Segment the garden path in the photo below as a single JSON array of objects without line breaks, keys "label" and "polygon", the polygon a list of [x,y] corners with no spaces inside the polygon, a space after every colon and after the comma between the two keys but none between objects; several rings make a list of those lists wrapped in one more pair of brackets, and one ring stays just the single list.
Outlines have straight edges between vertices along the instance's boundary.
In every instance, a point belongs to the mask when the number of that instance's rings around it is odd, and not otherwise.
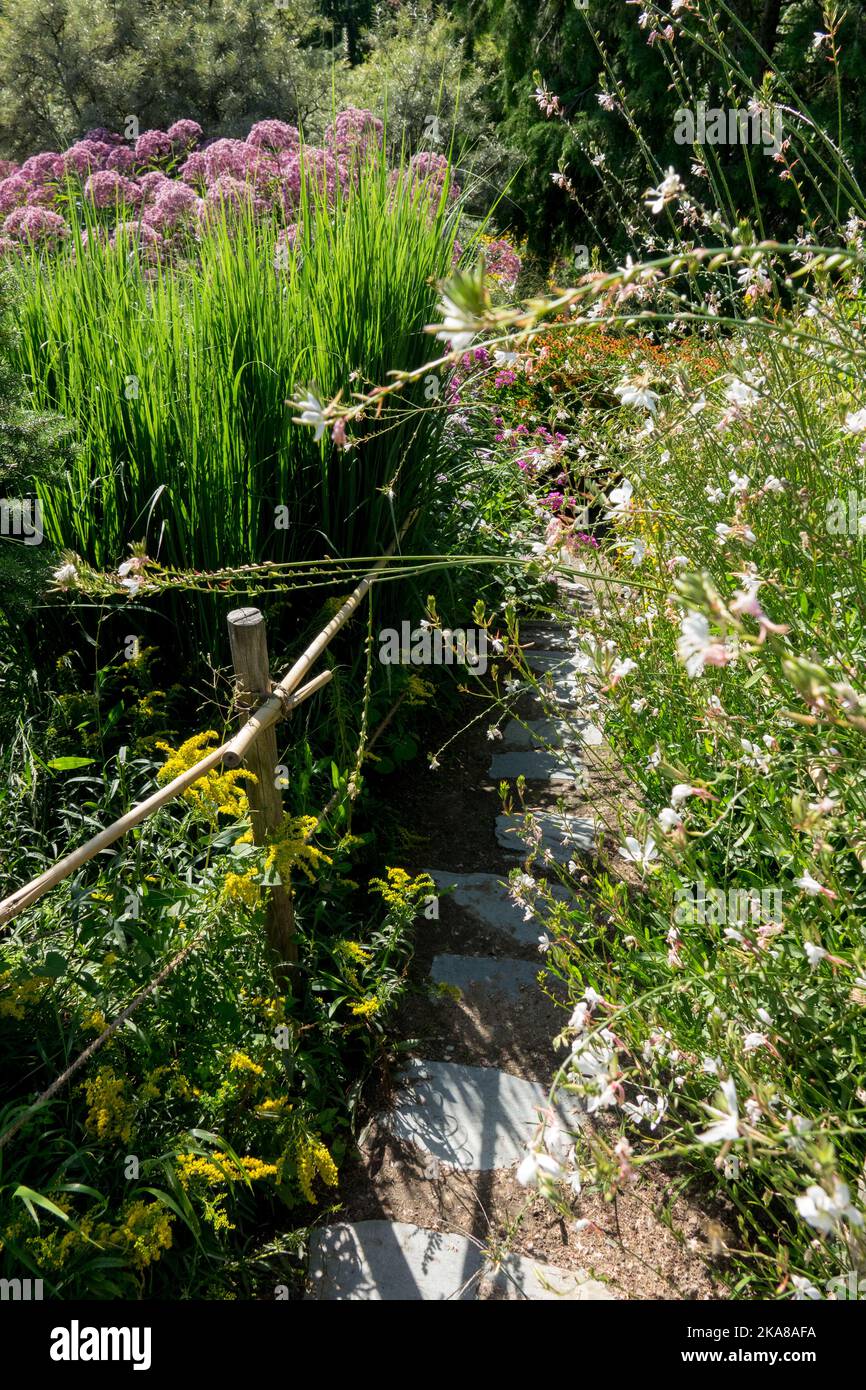
[{"label": "garden path", "polygon": [[[573,1223],[563,1220],[540,1195],[516,1182],[515,1174],[542,1116],[551,1117],[548,1089],[556,1064],[551,1040],[562,1024],[554,980],[538,986],[540,920],[529,920],[508,895],[507,874],[527,853],[521,838],[522,816],[502,814],[495,819],[499,872],[465,872],[437,866],[429,870],[441,897],[443,938],[431,962],[426,1036],[399,1075],[392,1104],[377,1115],[361,1139],[356,1161],[359,1179],[343,1199],[344,1219],[311,1232],[307,1298],[322,1300],[607,1300],[629,1298],[704,1298],[714,1296],[700,1253],[702,1216],[655,1181],[606,1205],[598,1195],[581,1194]],[[577,710],[568,622],[520,626],[529,666],[546,677],[544,699],[505,725],[486,774],[496,783],[523,775],[553,859],[567,861],[594,848],[594,819],[551,808],[574,783],[583,745],[601,743],[601,733]],[[575,611],[588,600],[585,587],[563,583],[563,601]],[[551,1113],[573,1131],[588,1120],[558,1104]],[[658,1211],[667,1205],[679,1229],[675,1235]]]}]

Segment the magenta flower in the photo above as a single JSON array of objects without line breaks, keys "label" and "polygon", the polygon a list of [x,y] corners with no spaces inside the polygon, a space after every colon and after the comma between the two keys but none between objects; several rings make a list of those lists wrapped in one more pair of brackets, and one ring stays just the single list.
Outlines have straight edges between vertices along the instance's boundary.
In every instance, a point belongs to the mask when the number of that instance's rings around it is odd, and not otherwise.
[{"label": "magenta flower", "polygon": [[138,185],[111,170],[103,170],[91,174],[86,181],[84,188],[84,195],[97,209],[116,208],[124,204],[135,205],[141,200],[141,191]]},{"label": "magenta flower", "polygon": [[118,145],[109,153],[105,168],[123,174],[129,174],[136,164],[136,160],[133,150],[127,146]]},{"label": "magenta flower", "polygon": [[[413,190],[421,185],[432,198],[438,199],[450,170],[449,162],[445,156],[428,151],[423,151],[413,155],[409,162],[409,176]],[[448,201],[453,202],[459,197],[460,188],[452,177],[449,186]]]},{"label": "magenta flower", "polygon": [[325,132],[325,141],[327,146],[339,155],[361,157],[381,145],[383,132],[383,122],[368,110],[350,107],[339,113]]},{"label": "magenta flower", "polygon": [[153,170],[142,175],[138,181],[144,204],[151,204],[155,202],[159,193],[163,186],[171,182],[165,174],[157,170]]},{"label": "magenta flower", "polygon": [[203,133],[202,128],[196,121],[189,119],[180,119],[172,124],[165,133],[175,149],[189,150],[199,143]]},{"label": "magenta flower", "polygon": [[32,207],[18,208],[7,216],[3,224],[3,231],[8,235],[33,244],[50,244],[62,241],[69,235],[69,227],[61,216],[45,208]]},{"label": "magenta flower", "polygon": [[203,187],[207,181],[207,163],[203,151],[192,152],[180,168],[179,173],[181,179],[189,185]]},{"label": "magenta flower", "polygon": [[31,190],[30,181],[23,175],[18,172],[0,181],[0,215],[7,214],[17,207],[24,205],[28,200]]},{"label": "magenta flower", "polygon": [[508,241],[504,239],[490,241],[484,248],[485,268],[487,275],[507,290],[512,290],[516,285],[522,266],[522,261]]},{"label": "magenta flower", "polygon": [[61,155],[65,173],[76,173],[83,177],[92,172],[104,169],[114,147],[106,142],[87,140],[82,140],[72,145]]},{"label": "magenta flower", "polygon": [[29,157],[22,166],[21,173],[35,183],[41,184],[48,181],[62,179],[64,172],[64,162],[62,157],[54,152],[45,152]]},{"label": "magenta flower", "polygon": [[123,144],[123,136],[116,132],[112,131],[105,127],[97,127],[85,132],[84,140],[98,143],[118,146]]},{"label": "magenta flower", "polygon": [[172,141],[166,132],[155,129],[144,131],[137,139],[134,148],[135,159],[140,164],[152,164],[170,158],[174,152]]},{"label": "magenta flower", "polygon": [[276,153],[285,152],[296,153],[300,145],[300,134],[296,127],[278,120],[264,120],[253,125],[247,137],[246,143],[251,146]]}]

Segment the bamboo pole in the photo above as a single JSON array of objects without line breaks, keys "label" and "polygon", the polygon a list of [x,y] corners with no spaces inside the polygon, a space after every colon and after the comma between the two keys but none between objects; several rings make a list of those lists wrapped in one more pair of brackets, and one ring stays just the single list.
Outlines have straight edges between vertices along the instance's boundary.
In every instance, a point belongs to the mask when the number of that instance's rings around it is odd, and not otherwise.
[{"label": "bamboo pole", "polygon": [[[133,808],[118,820],[72,852],[59,860],[41,875],[0,901],[0,928],[21,913],[64,879],[91,860],[164,805],[174,800],[198,780],[220,763],[234,746],[237,735]],[[288,703],[288,709],[296,708],[331,679],[332,672],[323,673],[296,692]]]},{"label": "bamboo pole", "polygon": [[[253,606],[230,611],[227,618],[233,664],[238,682],[238,692],[242,702],[242,730],[255,718],[255,703],[271,690],[265,619],[261,611]],[[281,830],[284,819],[282,799],[276,784],[278,753],[274,721],[261,729],[246,751],[244,760],[247,770],[256,778],[244,788],[250,805],[253,842],[264,847]],[[279,984],[285,984],[292,968],[297,962],[297,945],[294,933],[294,917],[290,883],[284,881],[271,886],[268,891],[265,926],[269,944],[278,964],[276,973]]]},{"label": "bamboo pole", "polygon": [[238,769],[258,737],[331,680],[331,671],[323,672],[298,689],[305,674],[359,605],[382,570],[389,562],[414,516],[414,512],[403,525],[398,537],[355,589],[332,620],[319,634],[234,737],[74,851],[57,862],[42,874],[0,902],[0,929],[67,877],[114,843],[155,811],[176,798],[219,763],[230,769]]}]

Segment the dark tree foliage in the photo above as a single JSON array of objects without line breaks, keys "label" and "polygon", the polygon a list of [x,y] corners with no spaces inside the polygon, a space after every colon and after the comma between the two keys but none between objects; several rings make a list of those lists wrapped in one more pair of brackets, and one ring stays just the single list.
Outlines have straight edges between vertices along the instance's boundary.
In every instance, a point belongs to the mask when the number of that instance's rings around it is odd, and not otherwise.
[{"label": "dark tree foliage", "polygon": [[[616,241],[623,210],[613,206],[605,167],[626,183],[632,199],[647,187],[650,172],[623,117],[602,110],[597,101],[604,61],[587,23],[591,24],[617,79],[622,83],[649,150],[661,170],[671,165],[687,176],[691,152],[674,141],[674,113],[682,103],[664,60],[667,44],[648,44],[649,30],[638,27],[639,6],[608,0],[590,0],[585,14],[570,0],[454,0],[447,6],[466,34],[467,59],[482,35],[493,35],[502,59],[499,81],[488,89],[489,113],[504,140],[524,158],[512,192],[519,209],[516,221],[537,248],[550,250],[559,243],[593,241],[581,201],[608,236]],[[788,82],[819,123],[837,138],[837,90],[826,49],[815,49],[812,37],[823,28],[820,0],[729,0],[733,18],[714,6],[727,48],[758,87],[768,72]],[[866,133],[866,6],[850,4],[840,32],[840,72],[843,95],[842,142],[855,169],[862,173]],[[741,83],[728,90],[717,50],[678,41],[674,56],[692,92],[711,106],[727,107],[746,94]],[[780,181],[778,166],[760,152],[750,162],[767,234],[804,220],[793,187]],[[725,174],[734,209],[747,215],[753,204],[750,177],[742,149],[724,151]],[[539,81],[559,97],[578,138],[561,121],[544,115],[533,96]],[[571,201],[550,177],[558,168],[568,173],[579,201]],[[594,169],[586,151],[603,151],[607,165]]]}]

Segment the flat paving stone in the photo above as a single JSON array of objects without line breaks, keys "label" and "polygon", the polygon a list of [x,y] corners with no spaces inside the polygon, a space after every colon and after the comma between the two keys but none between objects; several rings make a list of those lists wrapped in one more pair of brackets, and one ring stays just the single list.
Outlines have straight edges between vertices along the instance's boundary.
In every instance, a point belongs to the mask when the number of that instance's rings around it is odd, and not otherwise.
[{"label": "flat paving stone", "polygon": [[496,1267],[486,1266],[477,1288],[476,1300],[505,1301],[616,1301],[616,1297],[602,1282],[590,1277],[585,1270],[568,1271],[553,1265],[538,1262],[518,1254],[508,1254]]},{"label": "flat paving stone", "polygon": [[531,962],[513,958],[468,956],[456,954],[441,954],[434,957],[431,969],[431,977],[435,982],[455,986],[462,991],[479,988],[511,998],[519,998],[525,989],[538,989],[537,979],[539,966]]},{"label": "flat paving stone", "polygon": [[573,675],[575,669],[571,654],[558,650],[531,650],[524,650],[523,654],[529,668],[537,673],[558,672],[565,672]]},{"label": "flat paving stone", "polygon": [[503,728],[502,746],[505,751],[519,751],[532,748],[554,749],[559,748],[577,748],[580,744],[580,729],[587,721],[570,721],[549,717],[521,722],[515,719],[509,720]]},{"label": "flat paving stone", "polygon": [[[396,1138],[417,1145],[439,1161],[464,1170],[483,1171],[510,1167],[521,1160],[538,1127],[539,1114],[548,1112],[548,1092],[544,1086],[493,1068],[483,1068],[453,1063],[416,1060],[402,1074],[408,1089],[399,1093],[395,1108],[379,1116],[379,1124]],[[576,1127],[578,1118],[557,1107],[554,1111],[563,1127]]]},{"label": "flat paving stone", "polygon": [[[588,818],[564,815],[553,812],[535,812],[534,818],[541,830],[541,840],[538,848],[539,856],[548,850],[557,863],[565,864],[574,857],[575,851],[590,852],[595,848],[597,833],[596,823]],[[500,814],[496,820],[496,838],[500,846],[520,857],[524,857],[530,847],[525,835],[523,815]]]},{"label": "flat paving stone", "polygon": [[372,1220],[355,1223],[343,1223],[314,1229],[310,1234],[309,1300],[328,1301],[468,1301],[473,1299],[483,1256],[477,1244],[462,1234],[429,1230],[408,1223]]},{"label": "flat paving stone", "polygon": [[552,783],[573,783],[577,778],[581,769],[563,758],[562,752],[537,749],[509,752],[493,755],[487,774],[497,781],[515,779],[522,776],[528,780],[541,781]]},{"label": "flat paving stone", "polygon": [[[524,908],[513,902],[509,896],[507,885],[496,875],[487,873],[461,874],[450,871],[428,870],[437,890],[455,889],[449,895],[455,904],[469,913],[483,926],[522,945],[536,945],[546,917],[545,905],[540,904],[538,913],[526,921]],[[552,890],[554,898],[565,901],[571,897],[567,890],[556,884]]]},{"label": "flat paving stone", "polygon": [[541,649],[550,649],[566,652],[573,652],[575,643],[568,638],[569,629],[567,625],[554,623],[521,623],[519,633],[521,645],[532,643],[532,648]]}]

